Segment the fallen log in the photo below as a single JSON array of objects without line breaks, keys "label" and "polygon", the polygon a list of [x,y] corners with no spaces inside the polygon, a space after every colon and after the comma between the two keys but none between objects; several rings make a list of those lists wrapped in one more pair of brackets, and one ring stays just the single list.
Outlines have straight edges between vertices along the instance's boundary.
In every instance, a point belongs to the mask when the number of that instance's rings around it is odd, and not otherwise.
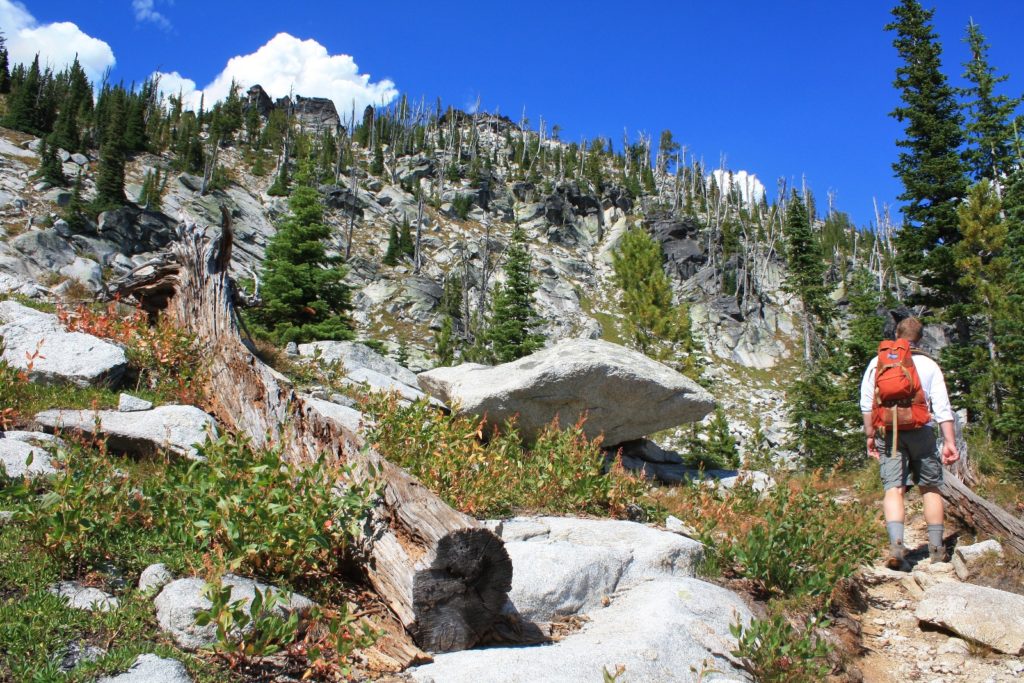
[{"label": "fallen log", "polygon": [[382,484],[381,498],[366,526],[360,559],[367,578],[419,647],[432,653],[470,648],[486,635],[505,604],[511,585],[512,565],[501,540],[475,520],[449,507],[416,479],[369,448],[358,449],[355,436],[305,403],[285,377],[260,361],[241,340],[234,302],[234,285],[228,273],[232,241],[231,227],[202,229],[183,225],[168,257],[135,270],[111,289],[122,298],[134,297],[147,310],[166,307],[166,314],[199,339],[208,363],[209,410],[226,426],[249,437],[257,447],[277,447],[286,460],[305,463],[327,456],[346,462],[359,478],[377,478]]},{"label": "fallen log", "polygon": [[[946,509],[949,514],[976,531],[990,537],[997,539],[1024,555],[1024,523],[997,504],[987,500],[973,491],[971,487],[977,484],[977,477],[971,462],[967,443],[963,433],[963,424],[959,415],[955,415],[954,423],[956,444],[960,457],[956,462],[946,467],[943,484],[939,491],[947,503]],[[937,446],[941,453],[942,441],[941,433]]]}]

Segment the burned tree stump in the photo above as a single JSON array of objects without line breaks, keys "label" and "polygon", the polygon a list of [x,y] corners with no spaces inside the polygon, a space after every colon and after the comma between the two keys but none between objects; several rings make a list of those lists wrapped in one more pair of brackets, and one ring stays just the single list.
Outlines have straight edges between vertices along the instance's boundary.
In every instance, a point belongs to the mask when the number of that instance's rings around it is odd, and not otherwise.
[{"label": "burned tree stump", "polygon": [[377,478],[382,484],[381,500],[366,524],[360,559],[369,582],[420,647],[433,653],[470,648],[485,635],[505,604],[511,585],[512,565],[501,540],[475,520],[450,507],[409,474],[369,448],[358,449],[354,435],[308,406],[284,377],[257,358],[241,340],[235,308],[233,282],[227,275],[232,243],[231,227],[202,229],[183,225],[167,257],[137,269],[112,288],[112,294],[135,297],[148,310],[164,308],[175,322],[198,338],[210,365],[208,387],[212,412],[225,426],[248,436],[257,447],[279,447],[283,459],[306,463],[326,456],[346,462],[361,479]]}]

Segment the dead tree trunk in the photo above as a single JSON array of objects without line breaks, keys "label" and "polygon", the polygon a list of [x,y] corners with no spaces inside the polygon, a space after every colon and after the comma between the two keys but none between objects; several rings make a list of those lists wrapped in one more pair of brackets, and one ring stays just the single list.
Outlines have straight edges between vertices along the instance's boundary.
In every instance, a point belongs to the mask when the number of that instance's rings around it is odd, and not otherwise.
[{"label": "dead tree trunk", "polygon": [[169,316],[199,339],[210,362],[208,386],[212,413],[230,428],[249,437],[256,446],[278,446],[284,459],[295,462],[309,462],[325,457],[346,461],[361,479],[376,479],[383,485],[379,503],[366,524],[360,559],[368,580],[419,646],[433,653],[470,648],[489,630],[505,603],[511,584],[512,564],[501,540],[473,519],[449,507],[409,474],[370,449],[358,449],[354,434],[322,416],[295,392],[288,380],[255,357],[240,339],[233,302],[234,288],[228,274],[232,237],[230,226],[211,236],[191,226],[180,229],[180,240],[174,244],[169,258],[148,273],[138,269],[117,291],[123,296],[129,294],[152,305],[166,303]]}]

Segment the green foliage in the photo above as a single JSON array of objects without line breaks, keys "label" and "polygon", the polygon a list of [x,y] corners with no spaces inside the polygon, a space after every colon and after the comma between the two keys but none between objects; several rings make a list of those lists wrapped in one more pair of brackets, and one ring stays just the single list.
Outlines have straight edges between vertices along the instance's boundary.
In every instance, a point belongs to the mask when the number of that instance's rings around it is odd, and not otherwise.
[{"label": "green foliage", "polygon": [[1005,441],[1009,454],[1020,464],[1024,464],[1024,270],[1020,266],[1024,261],[1024,170],[1019,169],[1008,179],[1003,198],[1003,206],[1007,231],[1006,240],[1006,255],[1015,266],[1008,274],[1008,289],[1006,293],[1007,314],[996,318],[996,341],[1003,358],[1007,360],[1002,369],[1006,390],[1001,412],[995,420],[1001,439]]},{"label": "green foliage", "polygon": [[340,257],[328,255],[325,243],[332,231],[323,222],[323,212],[317,190],[299,185],[289,199],[291,213],[268,243],[261,280],[263,284],[261,305],[251,311],[248,316],[261,332],[280,344],[290,341],[305,342],[320,339],[344,340],[352,338],[351,325],[347,315],[351,308],[349,287],[343,281],[346,272]]},{"label": "green foliage", "polygon": [[[1003,355],[998,347],[996,329],[998,320],[1013,314],[1007,295],[1010,289],[1009,275],[1014,266],[1006,253],[1007,229],[1001,202],[988,180],[983,180],[973,187],[968,197],[957,209],[962,238],[952,250],[960,273],[960,283],[970,295],[964,310],[976,317],[980,323],[976,343],[967,349],[960,349],[960,363],[947,366],[953,371],[955,382],[963,392],[973,421],[980,420],[991,433],[996,417],[1002,411],[1002,404],[1007,392],[1002,376]],[[1010,362],[1020,362],[1011,358]]]},{"label": "green foliage", "polygon": [[288,162],[287,158],[282,158],[277,175],[274,182],[267,191],[267,194],[271,196],[288,196],[290,189],[290,181],[288,169]]},{"label": "green foliage", "polygon": [[[677,341],[688,360],[694,347],[691,337],[688,312],[684,306],[673,306],[670,281],[663,268],[664,257],[660,245],[644,230],[633,229],[625,233],[617,251],[613,252],[614,281],[620,290],[619,306],[625,317],[624,324],[629,341],[638,350],[660,360],[668,359],[676,348]],[[694,366],[696,359],[683,361]]]},{"label": "green foliage", "polygon": [[169,174],[158,169],[147,171],[139,194],[138,203],[143,206],[146,210],[159,211],[162,207],[162,202],[163,196],[166,191],[167,185],[169,178]]},{"label": "green foliage", "polygon": [[988,63],[988,45],[979,27],[972,20],[968,26],[965,41],[969,46],[972,57],[965,65],[964,77],[971,85],[961,93],[968,99],[964,106],[968,119],[965,129],[967,147],[964,153],[964,159],[974,179],[1001,180],[1012,173],[1015,160],[1013,147],[1017,137],[1013,128],[1015,111],[1022,101],[1022,97],[1010,97],[995,93],[996,86],[1007,80],[1008,75],[997,76],[995,69]]},{"label": "green foliage", "polygon": [[401,249],[399,243],[399,237],[398,230],[395,224],[391,223],[389,227],[389,235],[387,248],[383,260],[384,265],[393,266],[397,264]]},{"label": "green foliage", "polygon": [[406,468],[453,507],[480,518],[503,517],[519,513],[584,514],[622,517],[638,509],[647,485],[642,479],[626,474],[618,465],[609,472],[605,472],[605,456],[597,442],[586,439],[580,423],[563,429],[555,422],[545,430],[529,448],[524,448],[513,423],[486,435],[482,423],[470,418],[444,414],[422,401],[402,408],[393,397],[373,399],[366,407],[375,424],[368,438],[389,460]]},{"label": "green foliage", "polygon": [[12,91],[7,101],[7,113],[3,120],[3,125],[13,129],[37,135],[43,133],[44,124],[43,113],[39,107],[43,86],[38,53],[28,70],[24,79]]},{"label": "green foliage", "polygon": [[466,193],[457,193],[452,201],[452,209],[456,216],[461,220],[466,220],[473,204],[473,195]]},{"label": "green foliage", "polygon": [[127,201],[124,193],[126,154],[124,137],[125,123],[124,98],[110,96],[114,99],[110,104],[109,122],[104,133],[104,141],[100,151],[99,168],[96,180],[96,196],[93,202],[94,211],[103,211],[123,206]]},{"label": "green foliage", "polygon": [[[201,447],[205,462],[173,460],[152,468],[140,481],[125,476],[118,463],[101,450],[79,448],[53,456],[61,463],[58,474],[42,484],[24,481],[3,491],[0,501],[21,520],[26,520],[32,542],[52,554],[61,564],[83,570],[102,565],[111,555],[119,558],[125,570],[140,570],[152,562],[165,561],[178,568],[201,565],[203,555],[214,549],[223,569],[247,572],[292,584],[338,571],[339,553],[360,533],[361,521],[370,506],[374,490],[352,480],[348,472],[323,460],[309,466],[282,463],[277,450],[256,450],[246,440],[226,435]],[[346,486],[337,495],[334,490],[340,483]]]},{"label": "green foliage", "polygon": [[778,597],[829,596],[838,582],[852,574],[857,567],[874,556],[879,538],[877,512],[858,503],[836,502],[836,487],[832,481],[813,474],[782,481],[766,495],[756,491],[751,482],[741,482],[725,493],[698,482],[679,489],[668,511],[700,531],[701,539],[710,548],[706,569],[748,579],[765,595]]},{"label": "green foliage", "polygon": [[265,657],[276,653],[298,640],[299,616],[298,611],[292,611],[285,620],[274,609],[287,605],[288,596],[269,588],[262,592],[256,587],[252,601],[241,599],[231,601],[232,586],[228,584],[221,586],[208,582],[202,591],[211,604],[211,608],[199,612],[196,616],[196,625],[200,627],[213,623],[216,628],[216,641],[214,648],[218,653],[234,655],[245,661],[255,657]]},{"label": "green foliage", "polygon": [[818,634],[816,630],[827,628],[829,623],[821,615],[813,617],[800,629],[794,628],[784,614],[773,614],[764,619],[753,619],[746,625],[737,622],[730,627],[730,631],[737,640],[737,648],[730,653],[741,660],[745,669],[760,683],[815,683],[825,679],[831,668],[827,658],[832,648],[826,639]]},{"label": "green foliage", "polygon": [[789,268],[786,284],[787,290],[800,298],[805,314],[811,318],[812,346],[816,335],[819,338],[832,316],[831,304],[824,281],[826,266],[818,239],[811,231],[809,214],[803,200],[794,189],[786,208],[787,213],[784,232],[786,255]]},{"label": "green foliage", "polygon": [[738,468],[740,464],[740,456],[736,441],[729,431],[729,423],[724,411],[721,407],[717,407],[714,413],[714,417],[708,427],[708,439],[706,443],[706,449],[711,458],[721,462],[730,468]]},{"label": "green foliage", "polygon": [[63,186],[67,184],[67,179],[63,171],[63,167],[58,155],[58,151],[52,140],[52,136],[49,138],[43,137],[40,142],[40,147],[38,151],[40,160],[39,168],[36,174],[37,178],[52,185]]},{"label": "green foliage", "polygon": [[898,198],[903,202],[904,227],[897,235],[903,273],[920,276],[922,285],[930,291],[924,302],[941,305],[956,302],[964,293],[958,285],[951,249],[959,239],[955,204],[967,193],[967,178],[959,153],[963,138],[961,113],[952,88],[941,70],[941,46],[931,24],[934,10],[925,10],[917,0],[901,0],[892,11],[893,20],[885,29],[895,32],[894,45],[901,60],[894,83],[901,96],[902,103],[890,114],[905,126],[903,139],[896,142],[902,150],[892,167],[903,183],[904,191]]},{"label": "green foliage", "polygon": [[487,328],[483,336],[483,343],[488,357],[498,363],[510,362],[534,352],[543,346],[544,336],[534,331],[540,323],[532,298],[538,286],[531,276],[531,261],[526,245],[526,235],[517,224],[512,233],[504,264],[505,282],[498,286],[494,294]]}]

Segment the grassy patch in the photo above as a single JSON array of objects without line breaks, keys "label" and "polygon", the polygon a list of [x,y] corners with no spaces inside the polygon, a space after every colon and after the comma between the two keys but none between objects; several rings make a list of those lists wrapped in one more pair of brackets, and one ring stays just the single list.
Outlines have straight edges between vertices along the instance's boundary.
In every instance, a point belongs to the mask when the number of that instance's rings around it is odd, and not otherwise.
[{"label": "grassy patch", "polygon": [[621,517],[648,515],[653,506],[641,504],[648,485],[644,480],[626,473],[618,466],[605,473],[605,457],[597,442],[586,439],[580,423],[561,429],[556,421],[528,448],[523,447],[521,437],[510,423],[488,435],[482,423],[474,418],[443,414],[424,401],[402,408],[393,396],[370,399],[364,408],[376,422],[368,439],[390,460],[406,468],[453,507],[480,518],[508,516],[519,513],[584,514]]}]

